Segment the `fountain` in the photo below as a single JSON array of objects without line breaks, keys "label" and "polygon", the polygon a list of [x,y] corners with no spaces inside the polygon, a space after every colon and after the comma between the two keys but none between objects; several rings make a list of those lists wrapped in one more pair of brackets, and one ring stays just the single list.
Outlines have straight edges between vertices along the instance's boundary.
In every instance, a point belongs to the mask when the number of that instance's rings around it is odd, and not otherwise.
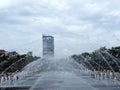
[{"label": "fountain", "polygon": [[[120,86],[119,81],[118,81],[114,79],[113,81],[112,76],[108,81],[107,77],[107,73],[109,72],[100,72],[95,70],[93,65],[91,70],[84,65],[84,61],[79,64],[75,61],[70,58],[54,59],[56,58],[50,58],[48,59],[39,59],[29,64],[25,67],[23,69],[21,72],[17,72],[12,76],[12,80],[9,79],[9,80],[2,83],[1,84],[2,87],[4,87],[4,89],[8,87],[11,88],[12,88],[13,86],[14,90],[22,89],[21,90],[42,90],[81,90],[79,89],[86,90],[107,90],[105,89],[112,90],[118,90],[120,89],[119,86]],[[90,64],[90,61],[86,59],[83,56],[83,58],[86,62]],[[106,61],[107,64],[110,65],[109,62]],[[91,79],[91,75],[94,75],[94,79],[93,76]],[[94,62],[95,63],[98,65],[99,65],[98,63]],[[109,67],[113,70],[111,66]],[[106,59],[103,56],[104,60]],[[99,55],[101,55],[100,52]]]}]

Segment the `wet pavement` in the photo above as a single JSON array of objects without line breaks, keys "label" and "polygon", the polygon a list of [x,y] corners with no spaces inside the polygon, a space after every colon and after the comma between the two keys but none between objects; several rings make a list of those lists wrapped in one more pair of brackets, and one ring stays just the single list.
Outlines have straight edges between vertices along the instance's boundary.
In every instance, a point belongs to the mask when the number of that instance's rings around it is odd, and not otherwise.
[{"label": "wet pavement", "polygon": [[113,81],[101,81],[96,79],[92,79],[90,76],[83,74],[79,74],[79,75],[74,73],[68,72],[46,72],[42,73],[40,78],[39,79],[36,83],[30,90],[120,90],[119,84],[117,82],[117,84]]}]

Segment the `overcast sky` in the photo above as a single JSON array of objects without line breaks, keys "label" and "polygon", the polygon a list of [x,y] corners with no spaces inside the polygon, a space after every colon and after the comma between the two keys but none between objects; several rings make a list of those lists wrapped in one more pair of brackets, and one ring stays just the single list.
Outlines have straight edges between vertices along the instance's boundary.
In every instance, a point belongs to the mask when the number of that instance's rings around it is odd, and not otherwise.
[{"label": "overcast sky", "polygon": [[57,56],[63,56],[70,55],[74,53],[78,54],[84,52],[88,51],[90,52],[95,50],[102,46],[105,46],[109,48],[111,47],[118,46],[120,45],[120,0],[0,0],[0,49],[4,49],[9,51],[13,51],[13,50],[17,51],[21,53],[25,53],[28,51],[33,51],[34,54],[41,56],[42,54],[42,34],[51,35],[55,36],[55,52]]}]

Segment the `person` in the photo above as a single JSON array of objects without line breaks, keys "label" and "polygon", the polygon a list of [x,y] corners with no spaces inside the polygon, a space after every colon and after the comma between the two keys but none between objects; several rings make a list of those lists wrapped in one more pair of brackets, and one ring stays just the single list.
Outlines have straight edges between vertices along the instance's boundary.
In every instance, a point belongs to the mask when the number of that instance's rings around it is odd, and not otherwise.
[{"label": "person", "polygon": [[101,71],[98,71],[98,77],[100,81],[101,78]]},{"label": "person", "polygon": [[3,80],[5,83],[6,79],[6,74],[4,74],[3,76]]},{"label": "person", "polygon": [[1,85],[1,80],[2,76],[0,74],[0,83]]},{"label": "person", "polygon": [[18,69],[15,73],[15,79],[18,80],[19,79],[18,75],[19,71]]},{"label": "person", "polygon": [[10,74],[6,73],[6,79],[9,80],[9,75]]},{"label": "person", "polygon": [[17,74],[16,79],[17,81],[19,78]]},{"label": "person", "polygon": [[94,68],[94,78],[97,78],[97,72]]},{"label": "person", "polygon": [[105,78],[105,69],[102,73],[103,81]]},{"label": "person", "polygon": [[110,79],[110,71],[108,69],[106,75],[107,79]]},{"label": "person", "polygon": [[110,77],[109,75],[110,79],[113,79],[112,71],[110,69],[110,73],[109,71]]},{"label": "person", "polygon": [[4,81],[3,80],[3,73],[1,76],[1,85]]},{"label": "person", "polygon": [[10,77],[10,84],[13,84],[13,74],[11,74]]}]

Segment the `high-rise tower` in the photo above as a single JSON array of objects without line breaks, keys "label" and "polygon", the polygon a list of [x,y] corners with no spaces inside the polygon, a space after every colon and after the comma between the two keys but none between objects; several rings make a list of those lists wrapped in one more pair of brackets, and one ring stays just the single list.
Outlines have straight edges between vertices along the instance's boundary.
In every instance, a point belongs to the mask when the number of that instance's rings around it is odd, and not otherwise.
[{"label": "high-rise tower", "polygon": [[43,57],[53,57],[54,55],[54,37],[52,36],[48,36],[44,35],[42,36],[43,42]]}]

